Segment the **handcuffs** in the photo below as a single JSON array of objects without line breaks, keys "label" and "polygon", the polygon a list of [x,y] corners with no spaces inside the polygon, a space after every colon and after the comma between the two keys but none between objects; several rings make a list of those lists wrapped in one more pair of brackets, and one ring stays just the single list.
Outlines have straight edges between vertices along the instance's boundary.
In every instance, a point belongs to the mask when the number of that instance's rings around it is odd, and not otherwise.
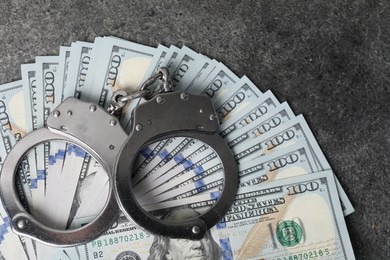
[{"label": "handcuffs", "polygon": [[[173,238],[202,239],[208,230],[220,221],[233,203],[238,187],[237,166],[231,151],[218,132],[219,123],[210,99],[206,96],[194,95],[184,92],[174,92],[168,72],[165,68],[160,68],[158,72],[144,83],[139,91],[131,94],[121,91],[114,93],[107,111],[93,103],[84,102],[74,98],[68,98],[49,115],[46,127],[33,131],[20,140],[13,148],[5,159],[0,177],[0,193],[3,204],[11,220],[11,228],[16,234],[28,237],[53,246],[74,246],[88,242],[96,238],[111,227],[122,211],[127,218],[132,220],[142,228],[154,234]],[[91,222],[83,227],[71,230],[58,230],[47,227],[30,215],[21,204],[15,184],[15,180],[19,163],[27,152],[37,145],[53,140],[59,140],[74,143],[96,158],[109,176],[109,191],[108,198],[101,213]],[[224,168],[225,176],[223,189],[219,198],[209,210],[195,218],[176,222],[162,220],[148,214],[137,201],[133,192],[131,178],[134,161],[141,148],[157,141],[177,136],[195,138],[211,146],[219,156]],[[131,133],[127,136],[115,115],[130,99],[144,97],[146,101],[133,109]],[[160,91],[152,96],[148,88],[158,81],[160,82]]]}]

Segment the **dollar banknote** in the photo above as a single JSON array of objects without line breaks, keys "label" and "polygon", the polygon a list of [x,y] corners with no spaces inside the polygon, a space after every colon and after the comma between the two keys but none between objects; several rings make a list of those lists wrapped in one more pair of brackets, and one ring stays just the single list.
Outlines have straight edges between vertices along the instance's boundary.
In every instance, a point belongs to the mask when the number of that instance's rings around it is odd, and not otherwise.
[{"label": "dollar banknote", "polygon": [[295,117],[295,116],[288,104],[284,102],[267,117],[256,118],[251,124],[248,124],[236,131],[225,137],[225,139],[229,147],[233,147],[241,143],[246,141],[246,138],[250,138],[252,136],[258,137],[266,133],[271,131],[275,128],[287,122]]},{"label": "dollar banknote", "polygon": [[[42,100],[37,97],[36,67],[35,63],[33,64],[25,64],[21,65],[22,81],[24,92],[25,107],[27,118],[26,119],[28,123],[27,126],[31,126],[26,130],[29,132],[37,129],[43,126],[44,119],[43,108],[43,104],[38,105],[38,100]],[[40,216],[42,210],[44,198],[44,188],[45,174],[43,157],[44,157],[44,145],[39,145],[28,152],[28,157],[31,170],[30,172],[31,178],[31,187],[32,201],[29,205],[30,210],[34,216]]]},{"label": "dollar banknote", "polygon": [[210,58],[196,52],[185,46],[181,48],[180,53],[176,60],[177,62],[173,64],[171,73],[172,77],[173,84],[176,91],[182,91],[187,89],[192,81],[200,72],[204,66],[204,64],[207,64],[211,62]]},{"label": "dollar banknote", "polygon": [[279,101],[278,101],[271,91],[267,91],[261,96],[257,102],[254,102],[247,107],[247,109],[237,112],[235,116],[227,119],[222,123],[219,128],[219,132],[222,137],[225,137],[234,131],[240,128],[257,121],[267,116],[273,110],[280,105]]},{"label": "dollar banknote", "polygon": [[64,83],[63,92],[63,99],[69,97],[73,97],[80,98],[83,94],[85,87],[85,82],[87,74],[91,59],[91,55],[94,44],[87,42],[76,42],[71,45],[70,55],[68,59],[68,70],[66,80]]},{"label": "dollar banknote", "polygon": [[237,84],[235,88],[230,88],[225,97],[219,96],[216,98],[217,100],[214,104],[217,115],[219,119],[222,123],[230,118],[235,116],[237,112],[238,113],[246,108],[250,104],[258,100],[259,97],[262,96],[262,92],[246,77],[243,77]]},{"label": "dollar banknote", "polygon": [[[2,145],[3,147],[1,157],[5,158],[13,146],[23,137],[27,134],[27,131],[32,129],[30,111],[25,109],[24,94],[24,88],[21,80],[10,83],[4,84],[0,86],[0,93],[1,97],[0,102],[0,113]],[[17,184],[20,189],[23,199],[22,203],[27,209],[32,202],[32,195],[31,190],[34,188],[35,184],[32,180],[31,174],[33,174],[33,180],[35,169],[31,168],[29,160],[33,160],[33,153],[29,153],[22,158],[18,172]]]},{"label": "dollar banknote", "polygon": [[65,100],[67,96],[66,91],[67,93],[66,86],[68,81],[70,56],[71,56],[71,47],[65,46],[61,46],[60,49],[59,56],[58,77],[58,81],[62,83],[60,88],[62,91],[62,96],[61,101]]},{"label": "dollar banknote", "polygon": [[188,92],[194,94],[203,94],[208,96],[213,102],[219,98],[224,96],[236,89],[235,85],[239,80],[239,78],[225,66],[223,64],[219,63],[215,69],[199,84],[195,84],[188,88],[187,89]]},{"label": "dollar banknote", "polygon": [[[131,257],[137,259],[160,259],[167,254],[174,254],[182,259],[188,256],[195,256],[207,259],[287,259],[291,258],[302,259],[313,257],[325,259],[355,259],[347,230],[338,199],[332,172],[329,171],[315,174],[298,176],[292,178],[275,181],[258,187],[254,186],[239,190],[233,205],[221,221],[208,232],[204,240],[192,241],[172,239],[155,236],[130,223],[119,224],[99,238],[85,245],[90,258],[94,256],[109,259],[114,259],[118,257]],[[191,198],[186,198],[188,207],[173,205],[152,205],[147,209],[158,217],[163,212],[174,212],[178,215],[191,212],[196,215],[211,201],[215,201],[218,195],[205,194],[199,197],[190,204]],[[175,248],[175,242],[182,246]],[[166,249],[158,250],[159,246]],[[176,248],[179,252],[173,252]]]}]

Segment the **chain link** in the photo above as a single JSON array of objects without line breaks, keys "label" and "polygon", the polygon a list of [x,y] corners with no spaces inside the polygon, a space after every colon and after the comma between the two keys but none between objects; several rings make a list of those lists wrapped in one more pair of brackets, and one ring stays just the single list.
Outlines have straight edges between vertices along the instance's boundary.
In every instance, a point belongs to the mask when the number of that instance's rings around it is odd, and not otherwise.
[{"label": "chain link", "polygon": [[[153,75],[144,82],[141,86],[139,90],[129,93],[128,93],[123,90],[119,90],[113,93],[111,98],[110,103],[107,108],[107,111],[111,114],[117,114],[126,104],[128,102],[135,99],[142,98],[148,100],[152,98],[156,95],[160,93],[170,92],[173,91],[173,86],[171,80],[169,76],[169,72],[166,67],[162,67]],[[160,90],[153,93],[153,91],[149,88],[158,81],[160,81]]]}]

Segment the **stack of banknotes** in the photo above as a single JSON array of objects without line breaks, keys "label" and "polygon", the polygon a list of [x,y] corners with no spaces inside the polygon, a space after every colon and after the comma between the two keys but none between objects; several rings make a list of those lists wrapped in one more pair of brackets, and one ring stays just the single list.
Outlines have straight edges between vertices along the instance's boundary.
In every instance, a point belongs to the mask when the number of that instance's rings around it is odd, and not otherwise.
[{"label": "stack of banknotes", "polygon": [[[1,129],[0,162],[2,163],[13,146],[28,133],[44,126],[48,116],[65,98],[74,97],[106,107],[115,91],[121,89],[131,93],[138,90],[142,83],[157,71],[160,66],[169,69],[175,91],[206,95],[211,99],[220,121],[219,133],[232,150],[238,166],[239,186],[235,200],[229,211],[216,226],[210,229],[205,238],[196,241],[155,236],[121,215],[112,227],[98,238],[85,244],[66,248],[53,247],[13,233],[10,227],[10,219],[2,205],[0,209],[0,259],[192,259],[273,259],[277,260],[316,259],[355,259],[344,217],[355,211],[302,115],[296,116],[286,102],[280,103],[270,90],[263,92],[245,76],[239,78],[223,64],[186,47],[165,46],[149,47],[114,37],[97,37],[94,42],[75,42],[68,46],[60,47],[58,56],[37,56],[34,63],[21,65],[21,80],[1,85],[0,113]],[[35,218],[49,227],[61,230],[78,228],[92,221],[104,207],[109,188],[108,177],[96,159],[73,143],[51,141],[39,145],[27,153],[21,162],[16,180],[21,202]],[[137,158],[133,172],[133,188],[139,204],[152,215],[170,220],[170,216],[201,214],[209,209],[218,199],[224,184],[224,168],[213,148],[198,140],[179,136],[175,138],[160,141],[143,148]],[[139,99],[130,101],[124,108],[120,118],[122,127],[129,133],[131,126],[131,111],[145,100]],[[162,117],[175,116],[156,111]]]}]

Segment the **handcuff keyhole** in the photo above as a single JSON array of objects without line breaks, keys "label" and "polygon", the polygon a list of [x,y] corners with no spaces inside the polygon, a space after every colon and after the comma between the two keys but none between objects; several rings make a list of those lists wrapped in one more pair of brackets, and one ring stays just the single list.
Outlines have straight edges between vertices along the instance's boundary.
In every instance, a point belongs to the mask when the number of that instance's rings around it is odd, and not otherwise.
[{"label": "handcuff keyhole", "polygon": [[119,94],[115,96],[115,100],[117,103],[121,103],[120,99],[124,96]]}]

